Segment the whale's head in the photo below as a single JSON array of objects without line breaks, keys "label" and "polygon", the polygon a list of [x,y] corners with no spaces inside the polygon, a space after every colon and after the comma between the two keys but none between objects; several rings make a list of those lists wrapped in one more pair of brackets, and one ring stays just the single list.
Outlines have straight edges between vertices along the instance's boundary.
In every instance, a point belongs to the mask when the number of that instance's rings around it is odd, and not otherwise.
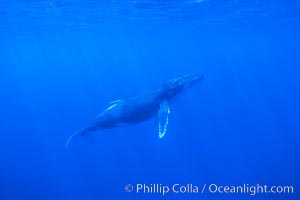
[{"label": "whale's head", "polygon": [[200,81],[201,83],[204,77],[203,74],[193,74],[191,75],[186,75],[182,77],[180,83],[178,84],[183,84],[184,86],[185,87],[190,88],[200,83]]},{"label": "whale's head", "polygon": [[204,77],[203,74],[192,74],[190,75],[186,75],[170,80],[166,83],[166,85],[169,91],[168,90],[169,95],[168,96],[172,98],[173,97],[189,88],[190,88],[198,84],[202,81]]},{"label": "whale's head", "polygon": [[169,81],[168,82],[169,87],[173,89],[180,88],[190,88],[196,85],[202,81],[204,76],[202,75],[204,74],[190,74],[192,75],[187,75],[173,79]]}]

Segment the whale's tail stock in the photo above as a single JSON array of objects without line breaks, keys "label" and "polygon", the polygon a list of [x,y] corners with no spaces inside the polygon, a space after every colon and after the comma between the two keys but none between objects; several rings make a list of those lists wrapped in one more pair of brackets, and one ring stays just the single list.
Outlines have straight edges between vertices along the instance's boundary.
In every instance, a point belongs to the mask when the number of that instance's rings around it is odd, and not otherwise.
[{"label": "whale's tail stock", "polygon": [[92,143],[95,143],[95,139],[94,135],[92,135],[90,130],[87,128],[83,128],[81,129],[80,129],[71,135],[67,141],[65,145],[65,149],[67,149],[71,141],[76,140],[74,139],[80,138],[84,139]]}]

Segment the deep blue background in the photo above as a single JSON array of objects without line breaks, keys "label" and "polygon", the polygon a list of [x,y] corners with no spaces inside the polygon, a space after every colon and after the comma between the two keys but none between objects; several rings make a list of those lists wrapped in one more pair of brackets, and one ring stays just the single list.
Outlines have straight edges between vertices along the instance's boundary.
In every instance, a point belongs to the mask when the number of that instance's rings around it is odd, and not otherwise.
[{"label": "deep blue background", "polygon": [[[186,0],[168,1],[149,0],[145,1],[32,1],[2,1],[0,8],[0,133],[0,200],[17,199],[162,199],[160,195],[127,194],[123,187],[128,183],[193,184],[198,185],[213,183],[227,185],[251,184],[294,185],[295,194],[267,194],[254,196],[250,199],[299,199],[300,176],[299,172],[300,112],[300,16],[299,1],[190,1]],[[73,132],[83,127],[113,100],[125,99],[157,86],[169,79],[189,73],[202,73],[206,76],[203,83],[187,92],[171,106],[168,131],[161,141],[158,136],[156,119],[135,126],[102,131],[98,131],[95,145],[80,141],[74,142],[68,150],[63,149],[65,142]],[[167,195],[166,199],[248,199],[250,195],[212,195],[207,193],[202,195]]]}]

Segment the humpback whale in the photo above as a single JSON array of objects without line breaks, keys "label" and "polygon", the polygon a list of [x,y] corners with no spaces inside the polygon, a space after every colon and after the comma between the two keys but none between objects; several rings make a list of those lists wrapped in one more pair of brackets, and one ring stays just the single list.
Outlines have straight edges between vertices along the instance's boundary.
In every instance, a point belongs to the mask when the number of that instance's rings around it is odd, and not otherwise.
[{"label": "humpback whale", "polygon": [[94,131],[119,127],[126,124],[137,124],[141,122],[145,121],[157,115],[158,123],[158,133],[159,138],[163,138],[166,133],[167,129],[168,122],[168,118],[170,111],[170,104],[174,98],[183,92],[199,83],[203,80],[203,75],[197,74],[192,74],[190,75],[185,75],[168,81],[159,87],[145,92],[141,95],[135,96],[126,100],[120,100],[112,101],[107,109],[103,111],[86,127],[79,130],[72,135],[67,141],[64,148],[67,148],[72,140],[76,138],[81,138],[89,140],[87,141],[96,142],[93,134]]}]

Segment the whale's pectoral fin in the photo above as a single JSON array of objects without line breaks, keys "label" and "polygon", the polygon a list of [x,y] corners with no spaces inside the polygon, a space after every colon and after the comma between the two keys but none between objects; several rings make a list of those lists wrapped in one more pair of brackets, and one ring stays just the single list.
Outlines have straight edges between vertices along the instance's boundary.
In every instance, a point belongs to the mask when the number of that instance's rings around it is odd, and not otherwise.
[{"label": "whale's pectoral fin", "polygon": [[168,101],[165,101],[160,104],[160,108],[158,112],[158,117],[159,133],[159,138],[163,138],[167,130],[168,120],[168,116],[170,112],[169,105]]},{"label": "whale's pectoral fin", "polygon": [[121,102],[123,100],[114,100],[116,101],[112,101],[108,104],[113,105]]},{"label": "whale's pectoral fin", "polygon": [[88,129],[85,128],[81,129],[77,131],[72,135],[70,136],[65,145],[65,148],[69,148],[68,147],[71,141],[77,138],[81,138],[92,143],[95,143],[95,136],[91,134],[91,133]]},{"label": "whale's pectoral fin", "polygon": [[113,108],[123,102],[123,100],[118,100],[110,102],[110,105],[104,112],[109,110]]}]

